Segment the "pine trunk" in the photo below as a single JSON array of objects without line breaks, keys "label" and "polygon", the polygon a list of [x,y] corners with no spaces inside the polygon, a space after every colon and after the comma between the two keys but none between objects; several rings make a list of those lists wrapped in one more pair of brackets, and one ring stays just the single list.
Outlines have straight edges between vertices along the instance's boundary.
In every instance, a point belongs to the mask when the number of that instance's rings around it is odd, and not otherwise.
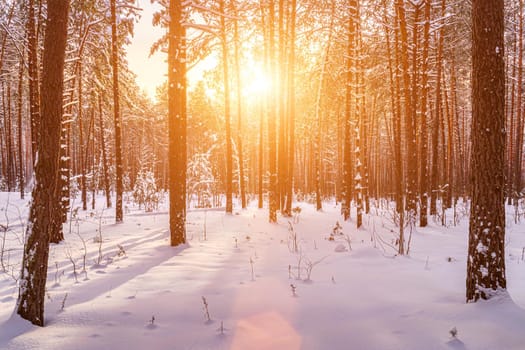
[{"label": "pine trunk", "polygon": [[428,224],[428,176],[429,172],[428,165],[428,131],[427,122],[428,118],[427,114],[428,90],[428,59],[430,36],[431,4],[431,0],[424,0],[424,16],[425,20],[424,25],[422,61],[422,67],[421,71],[422,77],[422,98],[421,102],[420,141],[420,186],[419,190],[421,198],[420,215],[420,226],[425,228]]},{"label": "pine trunk", "polygon": [[472,200],[469,227],[469,243],[467,265],[466,296],[467,302],[490,298],[500,289],[506,289],[505,264],[505,218],[504,197],[505,179],[504,175],[505,143],[505,116],[504,112],[505,98],[504,35],[504,0],[473,0],[472,5],[473,38],[472,57],[472,156],[471,160],[472,174]]},{"label": "pine trunk", "polygon": [[120,110],[119,99],[119,72],[118,53],[117,30],[116,7],[116,0],[110,0],[111,18],[112,54],[111,59],[113,78],[113,102],[115,142],[115,156],[116,182],[115,187],[116,193],[115,220],[117,224],[123,222],[123,171],[122,148],[122,135]]},{"label": "pine trunk", "polygon": [[169,10],[170,18],[168,43],[168,104],[169,126],[169,171],[170,225],[171,247],[186,243],[186,180],[187,158],[187,126],[186,103],[186,52],[185,31],[182,25],[183,5],[181,0],[170,0]]},{"label": "pine trunk", "polygon": [[23,318],[38,326],[44,326],[44,308],[49,249],[49,232],[53,224],[53,214],[56,192],[60,190],[57,186],[59,173],[60,139],[62,112],[63,77],[69,4],[68,0],[56,0],[48,2],[46,31],[44,47],[42,86],[42,117],[40,133],[41,138],[38,144],[38,159],[35,170],[36,184],[34,190],[26,236],[18,302],[17,303],[17,313]]}]

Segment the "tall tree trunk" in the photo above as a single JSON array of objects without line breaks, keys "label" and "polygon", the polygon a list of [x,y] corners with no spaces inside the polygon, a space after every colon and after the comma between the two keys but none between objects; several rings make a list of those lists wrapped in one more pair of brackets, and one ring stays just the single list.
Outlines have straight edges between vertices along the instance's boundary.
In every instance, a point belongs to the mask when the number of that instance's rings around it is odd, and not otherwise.
[{"label": "tall tree trunk", "polygon": [[295,137],[295,49],[296,27],[296,0],[291,0],[289,45],[288,72],[288,112],[289,124],[288,133],[289,131],[288,140],[288,166],[287,195],[286,207],[285,211],[289,214],[292,214],[293,191],[294,181]]},{"label": "tall tree trunk", "polygon": [[38,48],[35,18],[34,0],[29,0],[28,3],[27,36],[28,77],[29,93],[29,108],[31,131],[31,147],[33,162],[34,162],[38,145],[38,137],[40,117],[40,106],[38,73],[39,65],[37,52]]},{"label": "tall tree trunk", "polygon": [[239,169],[239,181],[241,204],[242,209],[247,209],[246,187],[244,163],[243,145],[242,106],[242,83],[240,65],[240,52],[239,54],[240,42],[238,28],[238,12],[235,4],[232,0],[231,4],[234,16],[235,16],[234,23],[234,61],[236,73],[235,75],[236,79],[237,103],[237,145]]},{"label": "tall tree trunk", "polygon": [[233,190],[232,186],[233,178],[233,163],[232,148],[231,125],[230,98],[229,66],[228,57],[228,51],[225,15],[225,0],[219,0],[220,23],[221,43],[222,53],[223,75],[224,97],[224,115],[225,121],[226,155],[226,213],[233,213],[233,205],[232,194]]},{"label": "tall tree trunk", "polygon": [[[435,112],[433,116],[431,132],[432,132],[432,150],[431,187],[431,192],[430,215],[437,215],[437,202],[439,190],[439,163],[438,165],[439,151],[438,147],[439,143],[439,138],[440,126],[442,118],[442,90],[441,86],[442,80],[442,67],[444,39],[444,25],[442,24],[438,32],[438,40],[436,66],[436,74],[435,103]],[[441,0],[441,18],[444,18],[446,7],[446,0]]]},{"label": "tall tree trunk", "polygon": [[[83,115],[82,110],[83,106],[82,77],[82,64],[79,60],[77,72],[78,74],[78,115],[77,113],[79,128],[79,150],[81,178],[81,192],[82,208],[84,211],[87,210],[87,194],[86,173],[86,167],[85,165],[86,159],[84,156],[84,149],[88,150],[84,146],[84,140],[83,119],[82,121]],[[81,57],[78,58],[81,59]]]},{"label": "tall tree trunk", "polygon": [[112,54],[111,58],[113,77],[113,102],[115,142],[115,156],[116,178],[115,191],[116,189],[115,222],[119,223],[123,222],[123,171],[122,148],[122,137],[120,109],[119,100],[119,72],[118,53],[117,30],[116,7],[116,0],[110,0],[111,16],[111,20]]},{"label": "tall tree trunk", "polygon": [[[276,106],[275,102],[276,98],[276,92],[272,90],[269,95],[268,109],[269,107],[268,120],[269,166],[269,222],[273,223],[277,222],[277,212],[279,203],[278,190],[277,163],[277,151],[276,112]],[[275,42],[274,29],[275,17],[274,0],[269,0],[269,24],[268,29],[269,43],[269,60],[270,72],[273,82],[277,81],[275,54]]]},{"label": "tall tree trunk", "polygon": [[[403,198],[402,187],[402,168],[401,151],[400,128],[400,109],[398,81],[397,49],[395,49],[396,57],[393,57],[391,46],[390,34],[390,28],[388,24],[387,5],[386,1],[384,0],[382,2],[384,13],[384,27],[386,40],[388,63],[390,93],[391,99],[390,99],[392,119],[392,127],[391,137],[392,151],[394,154],[394,171],[395,175],[394,180],[394,187],[396,206],[396,211],[400,213],[402,209]],[[396,67],[395,74],[394,73],[394,67]]]},{"label": "tall tree trunk", "polygon": [[[412,212],[416,210],[417,174],[417,153],[415,129],[415,122],[413,112],[414,105],[411,98],[410,89],[409,46],[407,28],[408,27],[405,14],[405,5],[404,0],[396,0],[396,11],[399,23],[400,48],[401,47],[400,53],[403,81],[404,109],[405,121],[405,130],[407,146],[407,172],[406,176],[407,188],[407,200],[406,209]],[[402,246],[400,242],[400,248]]]},{"label": "tall tree trunk", "polygon": [[472,156],[471,160],[472,172],[472,201],[469,225],[469,241],[467,265],[466,296],[467,302],[490,298],[500,289],[506,289],[505,262],[505,218],[504,195],[505,182],[504,171],[505,135],[504,131],[505,121],[504,107],[505,102],[504,31],[504,0],[472,0],[473,39],[472,56]]},{"label": "tall tree trunk", "polygon": [[187,158],[187,126],[186,103],[186,47],[185,30],[182,25],[183,5],[182,0],[170,0],[169,11],[170,16],[168,46],[168,104],[169,126],[169,170],[170,224],[171,246],[176,246],[186,242],[186,180]]},{"label": "tall tree trunk", "polygon": [[519,52],[518,57],[517,97],[516,129],[516,134],[514,164],[514,176],[513,174],[514,184],[513,189],[514,205],[518,206],[518,200],[522,185],[522,168],[523,146],[523,128],[524,128],[522,99],[523,87],[522,88],[523,80],[523,0],[519,0],[519,19],[518,48]]},{"label": "tall tree trunk", "polygon": [[18,113],[18,155],[19,159],[18,166],[18,182],[21,199],[24,199],[25,194],[24,190],[25,184],[24,180],[23,153],[23,122],[22,117],[23,113],[23,79],[24,67],[23,62],[20,62],[19,70],[18,85],[17,109]]},{"label": "tall tree trunk", "polygon": [[4,123],[6,130],[6,141],[7,163],[7,171],[6,175],[7,181],[7,191],[10,192],[12,191],[14,182],[14,177],[13,170],[14,164],[13,157],[14,159],[13,144],[12,116],[11,95],[11,85],[9,81],[4,84],[5,95],[4,100],[6,104],[4,110]]},{"label": "tall tree trunk", "polygon": [[515,22],[514,29],[514,42],[512,54],[506,56],[512,56],[512,63],[510,63],[512,67],[512,72],[508,79],[511,88],[509,89],[510,93],[510,103],[506,111],[508,116],[506,129],[508,130],[507,149],[507,158],[506,162],[507,166],[507,188],[508,204],[510,205],[514,196],[513,194],[515,181],[514,180],[514,164],[515,166],[514,158],[515,154],[514,149],[514,144],[516,140],[515,133],[516,135],[515,115],[516,105],[515,105],[517,81],[516,77],[517,67],[517,57],[519,53],[518,42],[520,39],[518,27],[519,25]]},{"label": "tall tree trunk", "polygon": [[263,208],[263,197],[264,199],[263,190],[263,178],[264,170],[263,172],[264,158],[264,119],[263,104],[262,100],[258,103],[260,104],[259,109],[260,107],[259,116],[260,120],[259,121],[259,145],[258,154],[258,208],[261,209]]},{"label": "tall tree trunk", "polygon": [[101,96],[99,91],[98,98],[99,119],[100,137],[100,142],[102,153],[102,160],[103,172],[104,186],[106,198],[106,207],[111,209],[112,205],[111,198],[110,183],[108,169],[109,168],[108,163],[106,151],[106,145],[105,141],[104,132],[103,114]]},{"label": "tall tree trunk", "polygon": [[353,180],[352,147],[351,137],[352,133],[352,99],[354,75],[352,70],[355,52],[354,47],[356,39],[356,30],[357,32],[356,22],[357,0],[350,0],[349,4],[346,52],[345,63],[345,105],[344,128],[343,168],[342,181],[342,194],[341,213],[345,221],[350,218],[351,204],[353,189]]},{"label": "tall tree trunk", "polygon": [[335,16],[335,1],[332,0],[331,7],[329,32],[326,49],[324,56],[321,63],[321,68],[315,106],[316,119],[315,144],[315,181],[316,203],[316,210],[322,210],[321,185],[322,152],[322,134],[323,122],[322,117],[323,113],[321,110],[323,91],[325,83],[325,75],[327,68],[331,48]]},{"label": "tall tree trunk", "polygon": [[364,199],[364,190],[363,186],[364,176],[364,162],[363,160],[365,156],[364,149],[364,138],[361,137],[364,136],[366,129],[365,120],[366,118],[364,94],[362,81],[363,75],[361,59],[360,15],[359,12],[359,0],[357,0],[355,12],[356,39],[354,52],[355,85],[356,114],[355,143],[355,177],[356,207],[356,227],[359,228],[362,226],[362,219]]},{"label": "tall tree trunk", "polygon": [[400,255],[404,255],[404,243],[405,239],[404,235],[405,219],[405,211],[404,174],[402,146],[402,131],[401,92],[401,73],[400,62],[401,56],[400,47],[400,33],[398,26],[395,26],[395,62],[396,72],[394,82],[395,80],[395,97],[396,111],[393,124],[394,144],[394,149],[396,164],[396,208],[399,215],[399,232],[398,251]]},{"label": "tall tree trunk", "polygon": [[56,208],[53,203],[56,198],[59,172],[60,138],[62,110],[63,77],[69,5],[69,0],[56,0],[48,2],[47,11],[47,18],[43,62],[42,93],[42,112],[43,116],[40,126],[41,139],[38,144],[38,160],[35,166],[36,185],[33,193],[23,258],[17,307],[17,313],[23,318],[38,326],[44,326],[44,308],[49,249],[49,235],[55,215],[52,211]]},{"label": "tall tree trunk", "polygon": [[431,0],[424,0],[424,25],[422,61],[421,77],[422,81],[421,119],[420,123],[421,127],[420,138],[420,187],[419,191],[421,196],[420,217],[420,226],[425,228],[428,224],[428,176],[429,172],[428,165],[428,131],[427,122],[428,118],[427,114],[428,90],[428,60],[430,36],[431,4]]},{"label": "tall tree trunk", "polygon": [[278,153],[278,176],[279,206],[282,215],[290,217],[291,213],[286,212],[285,208],[287,199],[286,198],[287,178],[288,180],[287,167],[287,136],[286,99],[286,78],[287,76],[285,38],[286,38],[285,29],[285,13],[284,0],[279,0],[279,17],[278,21],[279,51],[278,68],[279,72],[278,89],[279,130]]}]

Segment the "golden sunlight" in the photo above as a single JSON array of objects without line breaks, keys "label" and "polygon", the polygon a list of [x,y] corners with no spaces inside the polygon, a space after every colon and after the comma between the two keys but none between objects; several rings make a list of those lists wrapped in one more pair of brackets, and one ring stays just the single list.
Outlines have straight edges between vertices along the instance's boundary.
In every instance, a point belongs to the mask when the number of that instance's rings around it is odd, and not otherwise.
[{"label": "golden sunlight", "polygon": [[265,70],[263,66],[260,62],[255,61],[251,61],[250,64],[243,68],[241,73],[245,82],[247,82],[245,87],[243,90],[243,96],[246,98],[256,98],[260,96],[263,96],[269,92],[272,88],[272,80],[268,73]]}]

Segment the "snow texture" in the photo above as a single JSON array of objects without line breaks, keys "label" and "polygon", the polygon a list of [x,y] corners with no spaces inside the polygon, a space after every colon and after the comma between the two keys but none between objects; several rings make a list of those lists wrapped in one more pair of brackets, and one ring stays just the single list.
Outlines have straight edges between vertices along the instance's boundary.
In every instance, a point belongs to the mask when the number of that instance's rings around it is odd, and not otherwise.
[{"label": "snow texture", "polygon": [[[226,216],[224,209],[190,210],[188,214],[188,245],[174,248],[169,246],[167,199],[163,200],[155,211],[147,213],[130,203],[123,224],[114,225],[113,210],[102,210],[103,197],[96,199],[99,206],[95,211],[74,211],[74,217],[64,225],[65,242],[51,246],[44,328],[34,327],[13,313],[18,292],[15,280],[20,270],[24,227],[27,222],[27,202],[0,193],[0,224],[8,227],[0,232],[6,243],[3,256],[5,271],[0,273],[0,350],[34,349],[64,350],[137,349],[312,349],[344,350],[349,349],[524,349],[525,345],[525,262],[521,259],[525,238],[523,226],[508,220],[506,247],[508,291],[496,294],[492,300],[465,304],[465,285],[468,219],[464,216],[457,227],[442,227],[433,222],[426,228],[417,228],[411,239],[410,256],[397,256],[394,248],[385,243],[395,244],[396,230],[386,209],[373,208],[360,230],[355,230],[355,222],[341,222],[339,206],[324,202],[323,212],[317,212],[312,204],[298,203],[302,209],[294,229],[300,249],[296,253],[289,249],[288,221],[282,217],[277,224],[268,224],[268,212],[251,207]],[[329,239],[332,229],[337,221],[342,223],[341,234]],[[352,249],[347,251],[345,237],[351,237]],[[72,208],[79,206],[72,200]]]}]

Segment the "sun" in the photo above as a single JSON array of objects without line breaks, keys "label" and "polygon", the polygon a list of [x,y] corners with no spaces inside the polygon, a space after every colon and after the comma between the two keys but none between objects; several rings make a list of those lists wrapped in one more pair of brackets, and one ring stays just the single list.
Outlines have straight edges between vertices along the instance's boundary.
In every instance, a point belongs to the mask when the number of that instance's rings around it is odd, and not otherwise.
[{"label": "sun", "polygon": [[244,86],[242,95],[246,98],[262,98],[268,94],[272,89],[273,83],[270,74],[266,72],[262,63],[257,61],[251,60],[242,68],[241,75],[244,82]]}]

